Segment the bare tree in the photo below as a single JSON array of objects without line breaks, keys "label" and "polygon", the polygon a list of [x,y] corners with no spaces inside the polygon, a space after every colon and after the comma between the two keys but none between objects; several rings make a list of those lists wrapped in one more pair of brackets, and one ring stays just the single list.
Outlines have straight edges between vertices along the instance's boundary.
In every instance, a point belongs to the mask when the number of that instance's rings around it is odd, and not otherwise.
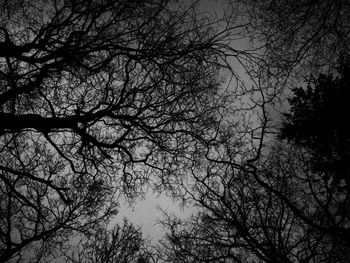
[{"label": "bare tree", "polygon": [[[313,88],[295,100],[294,106],[303,104],[304,108],[289,115],[298,134],[289,137],[296,145],[271,139],[271,132],[277,131],[270,119],[268,108],[274,106],[277,101],[286,100],[285,94],[290,92],[291,82],[300,86],[300,79],[310,78],[310,73],[326,70],[333,73],[339,57],[349,54],[349,3],[345,1],[231,1],[235,6],[242,8],[249,35],[261,45],[265,60],[253,66],[251,74],[255,80],[254,87],[246,92],[252,97],[250,109],[261,109],[255,116],[255,124],[240,124],[244,129],[238,129],[236,124],[228,127],[236,132],[219,131],[227,141],[218,147],[207,147],[206,158],[192,171],[193,183],[179,186],[196,205],[201,212],[186,222],[169,216],[165,217],[163,224],[168,230],[168,237],[162,242],[166,260],[176,262],[346,262],[350,261],[349,224],[349,192],[347,188],[347,171],[348,141],[344,125],[337,126],[342,123],[340,102],[346,101],[347,93],[342,87],[348,84],[346,78],[325,76],[314,82],[326,88],[322,91]],[[332,164],[326,169],[315,168],[315,159],[325,165]],[[336,126],[323,128],[328,121]],[[306,129],[306,137],[297,137]],[[331,93],[342,90],[337,96]]]},{"label": "bare tree", "polygon": [[[307,75],[311,72],[313,73],[323,68],[331,68],[335,65],[339,55],[349,52],[349,38],[350,28],[349,5],[348,1],[339,0],[335,1],[311,1],[313,0],[283,1],[266,0],[262,1],[238,1],[239,5],[243,5],[242,10],[249,24],[247,28],[248,33],[253,39],[260,40],[266,54],[266,61],[271,73],[276,72],[276,76],[280,75],[284,72],[290,72],[296,70],[297,75]],[[232,1],[233,4],[237,5],[237,1]]]},{"label": "bare tree", "polygon": [[261,125],[255,144],[253,135],[246,143],[242,138],[231,134],[228,141],[217,148],[208,149],[206,157],[192,173],[194,181],[192,185],[182,185],[189,199],[193,200],[199,209],[200,213],[186,222],[167,216],[163,222],[168,231],[167,239],[163,243],[166,257],[169,261],[180,262],[348,262],[350,258],[349,227],[349,193],[347,185],[346,165],[332,165],[346,163],[348,134],[336,113],[346,105],[347,67],[343,65],[338,77],[321,75],[314,83],[314,87],[309,86],[306,92],[301,89],[295,90],[295,97],[291,99],[292,105],[291,112],[287,117],[283,132],[291,141],[268,140],[268,117],[264,103],[260,104],[262,111]]},{"label": "bare tree", "polygon": [[150,254],[146,248],[146,242],[142,237],[141,230],[136,228],[130,223],[124,220],[124,222],[121,226],[117,225],[110,230],[106,230],[106,226],[102,226],[93,230],[89,235],[85,235],[79,238],[76,245],[69,244],[69,246],[64,254],[65,262],[74,263],[90,262],[103,263],[115,262],[126,263],[133,263],[150,262]]},{"label": "bare tree", "polygon": [[196,202],[199,213],[187,221],[182,221],[174,217],[169,216],[164,219],[163,224],[168,230],[167,238],[163,242],[165,258],[170,262],[348,262],[350,255],[348,239],[349,212],[348,214],[349,201],[348,194],[330,189],[329,183],[324,180],[323,174],[316,174],[310,176],[312,170],[307,160],[307,154],[296,147],[282,145],[277,146],[269,153],[268,160],[258,169],[252,170],[248,167],[238,167],[237,164],[227,165],[213,164],[194,176],[197,181],[196,185],[188,191]]},{"label": "bare tree", "polygon": [[214,142],[221,111],[227,102],[225,94],[221,94],[218,73],[221,63],[225,59],[226,39],[231,32],[231,22],[222,23],[196,13],[195,3],[184,4],[161,0],[149,1],[72,1],[68,0],[36,1],[19,0],[15,1],[1,1],[0,36],[0,191],[1,198],[0,241],[0,261],[17,260],[33,251],[37,243],[43,242],[48,246],[62,243],[75,231],[85,232],[96,225],[107,221],[117,213],[118,196],[122,193],[131,199],[142,191],[141,187],[150,180],[150,174],[156,183],[166,185],[170,176],[191,165],[189,156],[196,152],[197,144]]}]

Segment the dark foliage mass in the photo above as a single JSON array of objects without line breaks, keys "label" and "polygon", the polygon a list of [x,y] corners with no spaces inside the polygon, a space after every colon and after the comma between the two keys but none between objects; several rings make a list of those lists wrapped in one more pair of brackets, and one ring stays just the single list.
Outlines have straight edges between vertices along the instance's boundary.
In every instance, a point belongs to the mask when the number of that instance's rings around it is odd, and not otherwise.
[{"label": "dark foliage mass", "polygon": [[313,161],[313,167],[315,171],[324,172],[333,180],[333,184],[338,185],[342,179],[346,181],[346,185],[349,186],[349,180],[350,144],[350,128],[346,120],[346,116],[349,116],[350,111],[348,105],[350,97],[350,92],[349,88],[350,84],[350,70],[348,61],[342,61],[337,70],[335,76],[331,75],[321,75],[316,79],[312,79],[306,89],[300,88],[294,89],[294,96],[290,100],[291,112],[285,115],[285,119],[280,136],[306,149],[311,153]]}]

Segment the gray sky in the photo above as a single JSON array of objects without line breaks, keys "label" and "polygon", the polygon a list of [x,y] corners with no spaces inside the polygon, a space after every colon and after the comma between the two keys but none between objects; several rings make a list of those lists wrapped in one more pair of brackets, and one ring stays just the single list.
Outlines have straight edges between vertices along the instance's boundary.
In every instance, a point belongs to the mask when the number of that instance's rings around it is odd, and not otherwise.
[{"label": "gray sky", "polygon": [[144,237],[150,238],[154,241],[159,240],[165,233],[163,229],[157,224],[157,220],[161,217],[161,213],[158,207],[165,211],[176,215],[183,218],[189,217],[195,210],[190,208],[186,208],[180,207],[179,203],[175,202],[164,194],[161,195],[155,194],[150,191],[145,195],[145,199],[137,201],[132,206],[122,205],[119,213],[115,220],[113,220],[112,224],[116,222],[117,223],[122,221],[124,217],[137,226],[140,226],[143,232]]}]

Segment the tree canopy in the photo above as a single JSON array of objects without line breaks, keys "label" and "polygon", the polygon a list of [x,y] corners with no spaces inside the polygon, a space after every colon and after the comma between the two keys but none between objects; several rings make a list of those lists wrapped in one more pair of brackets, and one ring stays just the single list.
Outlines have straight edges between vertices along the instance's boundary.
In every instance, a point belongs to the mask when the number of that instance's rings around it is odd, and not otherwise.
[{"label": "tree canopy", "polygon": [[350,98],[349,87],[350,83],[349,78],[349,63],[345,57],[338,67],[335,75],[321,75],[316,79],[311,80],[306,89],[300,88],[294,89],[294,95],[290,100],[291,112],[286,114],[281,133],[281,137],[293,142],[310,151],[313,159],[313,167],[315,171],[321,171],[329,173],[328,177],[332,177],[334,184],[338,184],[340,179],[344,179],[349,186],[349,180],[348,176],[349,172],[348,166],[350,149],[349,144],[350,129],[343,117],[348,116],[349,110],[347,105]]},{"label": "tree canopy", "polygon": [[[349,130],[346,124],[349,95],[349,3],[345,1],[231,1],[217,13],[206,10],[207,1],[138,0],[26,0],[0,1],[0,175],[0,262],[47,262],[51,261],[80,262],[148,262],[346,262],[350,261]],[[165,213],[161,223],[168,233],[158,245],[149,243],[138,228],[127,221],[111,226],[110,222],[119,212],[120,204],[141,197],[146,188],[168,194],[199,211],[186,221]],[[281,108],[282,117],[275,115],[274,107],[289,98],[289,108]],[[306,88],[301,81],[307,79]]]},{"label": "tree canopy", "polygon": [[348,168],[348,129],[344,122],[343,116],[347,111],[348,95],[348,62],[340,64],[338,77],[321,75],[305,88],[297,88],[290,100],[291,112],[285,114],[286,118],[281,130],[281,137],[269,144],[256,162],[239,163],[235,158],[238,152],[225,151],[226,158],[205,163],[202,168],[195,171],[193,176],[196,180],[195,186],[182,185],[195,203],[199,213],[185,222],[173,216],[168,216],[162,223],[169,229],[167,238],[163,244],[167,260],[177,262],[348,262],[350,258],[350,234]]},{"label": "tree canopy", "polygon": [[[257,39],[261,41],[267,56],[267,64],[272,72],[279,74],[286,71],[290,72],[297,68],[297,75],[307,75],[310,70],[314,73],[325,67],[334,67],[339,56],[349,51],[349,35],[350,23],[349,10],[350,6],[348,1],[344,0],[338,0],[334,1],[330,0],[321,1],[305,0],[290,1],[286,0],[278,1],[273,0],[253,1],[238,1],[244,6],[244,10],[250,22],[248,29],[250,33],[256,35],[255,40]],[[236,1],[232,1],[234,6]]]},{"label": "tree canopy", "polygon": [[30,251],[41,242],[52,244],[64,242],[75,232],[87,232],[117,215],[120,196],[130,200],[142,192],[142,186],[152,180],[164,183],[187,163],[186,154],[191,154],[197,143],[208,142],[213,138],[219,119],[217,113],[225,104],[225,94],[220,93],[219,65],[225,58],[225,45],[223,41],[230,30],[230,22],[220,29],[214,28],[220,23],[197,14],[194,3],[183,4],[166,1],[53,1],[19,1],[0,1],[2,15],[0,19],[0,179],[1,213],[0,250],[0,261],[23,259],[23,251]]}]

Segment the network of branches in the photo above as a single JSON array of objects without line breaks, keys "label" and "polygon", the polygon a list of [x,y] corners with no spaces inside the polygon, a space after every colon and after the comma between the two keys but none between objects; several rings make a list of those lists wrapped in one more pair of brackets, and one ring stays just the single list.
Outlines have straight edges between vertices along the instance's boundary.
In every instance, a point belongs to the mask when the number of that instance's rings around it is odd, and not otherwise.
[{"label": "network of branches", "polygon": [[[348,1],[315,1],[309,0],[287,1],[229,1],[225,4],[213,1],[131,0],[24,0],[0,1],[0,262],[132,262],[139,263],[182,262],[348,262],[350,258],[350,182],[349,178],[350,134],[346,124],[349,97],[350,7]],[[167,234],[157,245],[142,237],[142,231],[127,221],[111,225],[124,202],[131,202],[144,194],[147,189],[171,196],[196,211],[187,221],[165,213],[161,223]],[[288,105],[277,103],[288,100]]]}]

